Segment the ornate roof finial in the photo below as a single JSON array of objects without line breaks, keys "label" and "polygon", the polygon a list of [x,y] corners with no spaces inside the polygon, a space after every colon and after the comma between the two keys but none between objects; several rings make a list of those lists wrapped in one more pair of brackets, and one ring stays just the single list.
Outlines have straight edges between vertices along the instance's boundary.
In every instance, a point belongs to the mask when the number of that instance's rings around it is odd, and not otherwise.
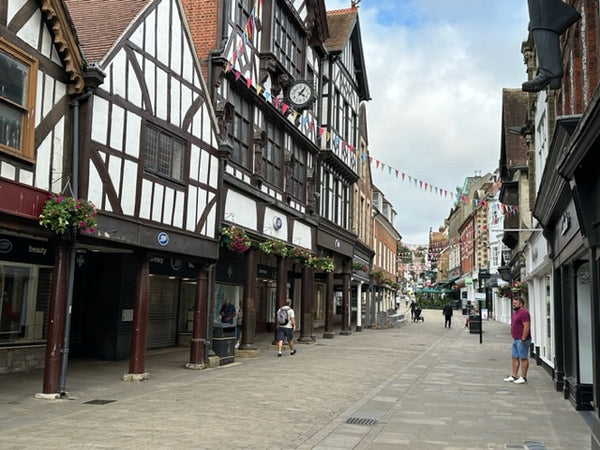
[{"label": "ornate roof finial", "polygon": [[357,8],[357,6],[360,2],[362,0],[351,0],[351,7],[353,8]]}]

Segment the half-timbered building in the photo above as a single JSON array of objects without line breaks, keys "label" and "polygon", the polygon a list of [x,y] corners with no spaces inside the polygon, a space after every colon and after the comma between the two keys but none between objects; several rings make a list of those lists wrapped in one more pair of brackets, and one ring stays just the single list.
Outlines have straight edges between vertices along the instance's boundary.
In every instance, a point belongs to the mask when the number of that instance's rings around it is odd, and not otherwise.
[{"label": "half-timbered building", "polygon": [[[314,341],[313,326],[323,325],[325,288],[314,284],[316,268],[306,264],[306,258],[294,256],[299,254],[321,256],[317,238],[318,181],[317,168],[322,130],[320,117],[325,52],[323,44],[328,34],[324,1],[264,1],[230,0],[219,2],[184,2],[198,54],[204,62],[222,131],[230,147],[224,178],[222,221],[224,228],[242,230],[254,243],[240,252],[223,247],[217,267],[215,289],[215,313],[226,298],[242,310],[244,319],[239,354],[255,351],[255,333],[272,331],[275,311],[288,297],[292,299],[301,333],[300,341]],[[284,246],[290,257],[284,256],[278,247]]]},{"label": "half-timbered building", "polygon": [[[66,14],[60,1],[34,1],[0,0],[0,306],[0,373],[15,373],[42,368],[47,359],[45,342],[49,334],[55,330],[47,325],[63,293],[54,271],[55,261],[63,261],[65,254],[62,246],[56,254],[51,233],[38,224],[41,210],[50,192],[63,193],[71,180],[71,151],[74,116],[69,103],[72,96],[76,97],[83,92],[86,74],[82,67],[82,60]],[[60,363],[59,353],[52,353],[50,363]],[[64,317],[64,310],[57,313]]]},{"label": "half-timbered building", "polygon": [[107,359],[130,358],[129,371],[125,379],[145,379],[144,357],[146,349],[175,346],[183,341],[191,342],[189,367],[202,367],[208,350],[206,319],[209,309],[210,266],[218,257],[219,188],[222,177],[215,118],[181,6],[177,0],[87,1],[65,0],[86,61],[104,73],[103,81],[81,108],[78,165],[80,194],[94,202],[98,211],[98,227],[79,252],[85,262],[75,276],[75,291],[82,293],[73,301],[73,338],[80,352]]}]

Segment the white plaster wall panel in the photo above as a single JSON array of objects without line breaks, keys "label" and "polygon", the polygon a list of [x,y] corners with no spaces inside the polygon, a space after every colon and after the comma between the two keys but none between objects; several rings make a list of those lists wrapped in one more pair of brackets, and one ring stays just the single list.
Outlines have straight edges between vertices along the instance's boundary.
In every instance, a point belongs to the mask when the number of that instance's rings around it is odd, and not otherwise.
[{"label": "white plaster wall panel", "polygon": [[123,179],[126,181],[121,189],[121,207],[125,215],[134,216],[135,208],[136,190],[132,180],[136,180],[137,176],[138,164],[129,160],[124,160]]},{"label": "white plaster wall panel", "polygon": [[88,193],[88,200],[95,204],[97,208],[102,207],[103,187],[103,182],[94,164],[90,164],[89,172]]},{"label": "white plaster wall panel", "polygon": [[198,181],[199,171],[199,167],[200,161],[199,163],[201,149],[197,146],[192,144],[190,151],[190,163],[189,176],[193,181]]},{"label": "white plaster wall panel", "polygon": [[179,81],[175,78],[171,76],[171,91],[170,95],[171,103],[171,122],[175,127],[180,127],[181,123],[181,110],[180,105],[181,107],[180,94],[181,96],[180,88],[181,86]]},{"label": "white plaster wall panel", "polygon": [[162,222],[168,225],[172,225],[173,214],[174,200],[175,192],[171,187],[166,187],[164,197],[164,206],[163,217]]},{"label": "white plaster wall panel", "polygon": [[163,71],[160,67],[156,67],[156,86],[155,113],[157,117],[163,120],[168,121],[167,113],[168,114],[167,106],[168,108],[168,98],[169,94],[168,87],[168,77],[167,73]]},{"label": "white plaster wall panel", "polygon": [[[170,27],[170,22],[166,20],[158,20],[157,35],[159,38],[157,41],[157,59],[167,66],[169,66],[169,48],[171,44]],[[159,3],[156,11],[157,17],[168,18],[169,16],[171,2],[164,0]]]},{"label": "white plaster wall panel", "polygon": [[292,239],[292,243],[295,245],[312,250],[313,248],[312,238],[311,227],[299,221],[295,221],[293,224]]},{"label": "white plaster wall panel", "polygon": [[219,178],[218,164],[218,158],[214,156],[210,155],[210,179],[208,184],[213,188],[217,190]]},{"label": "white plaster wall panel", "polygon": [[[263,233],[283,241],[286,242],[288,241],[288,231],[287,219],[286,215],[278,211],[271,208],[265,208],[264,218]],[[276,217],[282,220],[282,225],[277,231],[273,225]]]},{"label": "white plaster wall panel", "polygon": [[185,229],[192,231],[195,229],[195,225],[197,197],[198,194],[196,186],[188,186],[188,192],[186,218],[186,222]]},{"label": "white plaster wall panel", "polygon": [[54,97],[54,102],[55,104],[59,102],[66,94],[67,96],[67,88],[66,84],[61,82],[57,80],[55,80],[54,85],[55,92]]},{"label": "white plaster wall panel", "polygon": [[[217,213],[216,207],[216,203],[217,202],[213,203],[209,213],[207,217],[205,233],[208,237],[214,238],[216,234],[216,211]],[[208,193],[208,197],[209,203],[216,196],[212,193]]]},{"label": "white plaster wall panel", "polygon": [[[55,63],[57,63],[57,61],[53,59],[56,56],[53,50],[53,41],[51,36],[46,27],[42,31],[41,42],[39,48],[40,53],[41,53],[50,59]],[[60,60],[58,62],[60,65]]]},{"label": "white plaster wall panel", "polygon": [[24,41],[34,48],[38,49],[38,40],[41,21],[42,16],[41,14],[41,10],[37,9],[30,19],[22,28],[18,31],[17,36]]},{"label": "white plaster wall panel", "polygon": [[146,52],[153,56],[157,55],[156,54],[156,41],[155,30],[156,12],[154,11],[150,13],[145,22],[145,39],[144,48]]},{"label": "white plaster wall panel", "polygon": [[145,27],[141,26],[137,28],[136,28],[130,37],[129,40],[134,44],[140,48],[144,49],[143,36],[143,32],[144,28]]},{"label": "white plaster wall panel", "polygon": [[[35,187],[46,190],[49,190],[49,180],[51,176],[52,133],[49,133],[46,137],[40,144],[37,149],[35,173],[36,171],[35,180]],[[56,178],[60,178],[60,175],[56,173]]]},{"label": "white plaster wall panel", "polygon": [[123,137],[125,118],[125,110],[117,105],[112,103],[111,121],[110,134],[110,147],[121,152],[123,149]]},{"label": "white plaster wall panel", "polygon": [[144,74],[146,87],[148,91],[149,98],[152,103],[149,107],[155,110],[156,96],[156,68],[154,64],[150,60],[146,59],[143,66],[144,68]]},{"label": "white plaster wall panel", "polygon": [[64,158],[65,146],[64,142],[65,122],[64,116],[57,123],[52,133],[52,141],[53,147],[51,150],[53,156],[52,161],[52,189],[59,189],[64,183],[63,177],[64,171]]},{"label": "white plaster wall panel", "polygon": [[173,25],[171,28],[171,39],[168,45],[170,44],[171,54],[170,66],[171,70],[176,73],[181,74],[182,70],[181,64],[182,50],[182,24],[180,20],[178,12],[175,6],[173,13]]},{"label": "white plaster wall panel", "polygon": [[127,110],[126,119],[126,125],[125,148],[125,153],[134,157],[139,158],[140,144],[141,122],[141,118],[136,114]]},{"label": "white plaster wall panel", "polygon": [[142,186],[140,202],[140,210],[139,214],[140,218],[146,219],[150,219],[150,215],[152,195],[152,183],[148,180],[144,179],[142,182]]},{"label": "white plaster wall panel", "polygon": [[37,73],[36,86],[36,99],[35,106],[36,104],[34,120],[35,124],[35,127],[37,127],[41,121],[42,108],[39,106],[43,104],[43,99],[44,73],[39,69]]},{"label": "white plaster wall panel", "polygon": [[[108,165],[107,169],[109,174],[110,181],[115,192],[117,193],[120,191],[121,183],[122,158],[114,155],[109,155]],[[125,188],[127,189],[127,185]],[[127,182],[127,180],[124,181]]]},{"label": "white plaster wall panel", "polygon": [[109,104],[105,99],[95,96],[93,100],[92,124],[91,139],[103,145],[106,145],[108,125],[108,114]]},{"label": "white plaster wall panel", "polygon": [[194,64],[195,60],[187,39],[184,38],[184,43],[182,60],[182,67],[181,71],[184,78],[192,82],[192,84],[196,86],[200,86],[199,78],[195,69]]},{"label": "white plaster wall panel", "polygon": [[208,153],[203,150],[200,154],[200,161],[198,181],[204,184],[208,184],[209,178],[209,174],[210,166],[209,168],[210,160]]},{"label": "white plaster wall panel", "polygon": [[15,180],[16,170],[15,166],[11,164],[9,164],[4,161],[2,161],[0,167],[0,176],[11,180]]},{"label": "white plaster wall panel", "polygon": [[127,64],[125,51],[121,50],[117,54],[111,63],[111,70],[109,71],[111,79],[111,84],[109,84],[112,89],[112,94],[119,96],[124,99],[126,98],[127,86],[126,84]]},{"label": "white plaster wall panel", "polygon": [[128,79],[127,90],[127,98],[131,103],[139,108],[142,108],[142,91],[138,80],[135,72],[131,64],[129,62],[127,75]]},{"label": "white plaster wall panel", "polygon": [[200,110],[202,114],[202,122],[203,126],[202,130],[202,134],[201,136],[204,141],[214,146],[216,145],[216,139],[213,139],[213,135],[212,130],[210,117],[208,112],[208,108],[206,106],[202,106]]},{"label": "white plaster wall panel", "polygon": [[19,182],[23,184],[29,185],[33,185],[33,172],[29,170],[20,169],[19,172]]},{"label": "white plaster wall panel", "polygon": [[7,10],[7,23],[10,23],[16,13],[26,4],[28,0],[15,0],[11,1],[8,1]]},{"label": "white plaster wall panel", "polygon": [[[193,101],[193,97],[194,97],[193,93],[189,87],[183,84],[180,85],[181,91],[181,108],[180,106],[181,116],[180,120],[182,121],[189,109]],[[189,127],[186,131],[190,132]],[[180,126],[182,125],[181,121]]]},{"label": "white plaster wall panel", "polygon": [[185,198],[185,193],[181,191],[177,191],[176,194],[174,209],[173,226],[180,228],[184,227],[183,226],[184,206]]},{"label": "white plaster wall panel", "polygon": [[257,202],[233,190],[228,190],[225,203],[224,213],[224,217],[228,222],[232,222],[251,230],[257,231]]},{"label": "white plaster wall panel", "polygon": [[162,209],[164,194],[164,186],[154,182],[154,188],[152,204],[152,221],[160,222],[162,218]]},{"label": "white plaster wall panel", "polygon": [[104,197],[104,210],[110,212],[114,211],[113,210],[112,205],[108,196],[108,194],[105,194]]},{"label": "white plaster wall panel", "polygon": [[198,191],[197,202],[197,210],[196,208],[197,213],[195,219],[194,227],[190,229],[190,231],[194,230],[196,227],[201,217],[201,216],[204,212],[207,205],[207,193],[204,189],[199,189]]}]

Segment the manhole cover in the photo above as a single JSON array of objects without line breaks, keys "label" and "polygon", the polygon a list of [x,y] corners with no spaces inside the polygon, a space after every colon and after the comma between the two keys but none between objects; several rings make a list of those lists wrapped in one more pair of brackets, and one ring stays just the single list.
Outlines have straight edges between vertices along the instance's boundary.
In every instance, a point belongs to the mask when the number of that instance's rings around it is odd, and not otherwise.
[{"label": "manhole cover", "polygon": [[347,419],[346,423],[351,424],[363,425],[368,426],[373,426],[377,424],[377,419],[367,418],[351,418]]},{"label": "manhole cover", "polygon": [[110,403],[117,401],[115,400],[97,399],[96,399],[89,401],[83,403],[86,404],[102,405]]}]

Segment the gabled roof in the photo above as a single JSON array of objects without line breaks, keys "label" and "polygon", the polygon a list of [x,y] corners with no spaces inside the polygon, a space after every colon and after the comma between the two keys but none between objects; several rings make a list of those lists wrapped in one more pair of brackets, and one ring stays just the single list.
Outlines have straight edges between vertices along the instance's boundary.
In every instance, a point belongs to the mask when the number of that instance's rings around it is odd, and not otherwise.
[{"label": "gabled roof", "polygon": [[102,62],[112,48],[116,44],[132,22],[151,2],[151,0],[63,0],[70,16],[84,56],[89,64]]},{"label": "gabled roof", "polygon": [[342,52],[348,41],[352,41],[353,55],[355,63],[356,76],[359,86],[359,94],[360,100],[370,100],[370,96],[367,79],[358,13],[358,9],[355,6],[350,8],[330,11],[327,14],[327,19],[330,38],[325,41],[325,48],[331,54],[337,54]]}]

